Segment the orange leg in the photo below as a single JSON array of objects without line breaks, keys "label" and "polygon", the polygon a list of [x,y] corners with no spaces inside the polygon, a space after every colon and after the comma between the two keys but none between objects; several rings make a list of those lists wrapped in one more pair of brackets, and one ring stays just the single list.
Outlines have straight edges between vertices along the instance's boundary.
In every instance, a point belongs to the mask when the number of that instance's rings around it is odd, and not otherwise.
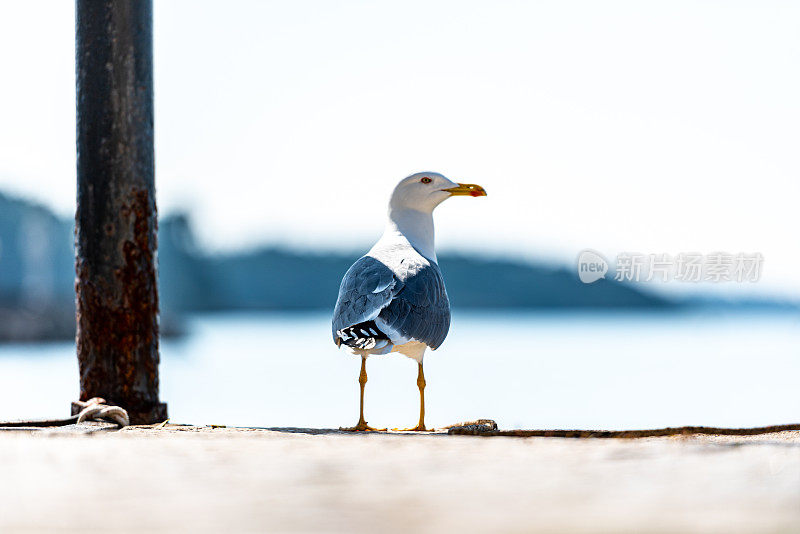
[{"label": "orange leg", "polygon": [[384,431],[387,429],[378,429],[368,426],[364,416],[364,398],[365,386],[367,382],[366,363],[366,357],[362,357],[361,369],[359,377],[360,391],[360,413],[359,420],[356,426],[344,428],[340,426],[340,430],[347,431]]},{"label": "orange leg", "polygon": [[394,430],[411,431],[428,431],[424,423],[425,411],[425,406],[424,391],[426,384],[423,369],[423,363],[418,363],[418,372],[417,383],[420,395],[420,404],[419,421],[417,426],[413,428],[403,429],[396,429]]}]

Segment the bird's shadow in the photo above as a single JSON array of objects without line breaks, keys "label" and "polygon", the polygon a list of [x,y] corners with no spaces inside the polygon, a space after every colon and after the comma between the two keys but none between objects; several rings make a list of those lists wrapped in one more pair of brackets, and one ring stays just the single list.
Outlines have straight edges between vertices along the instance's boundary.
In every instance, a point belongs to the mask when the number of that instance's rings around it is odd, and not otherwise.
[{"label": "bird's shadow", "polygon": [[259,427],[253,429],[287,433],[315,435],[331,435],[354,436],[373,436],[377,435],[388,436],[447,436],[447,429],[439,429],[432,431],[426,431],[422,432],[414,431],[387,430],[369,431],[356,431],[328,428],[310,428],[288,427]]}]

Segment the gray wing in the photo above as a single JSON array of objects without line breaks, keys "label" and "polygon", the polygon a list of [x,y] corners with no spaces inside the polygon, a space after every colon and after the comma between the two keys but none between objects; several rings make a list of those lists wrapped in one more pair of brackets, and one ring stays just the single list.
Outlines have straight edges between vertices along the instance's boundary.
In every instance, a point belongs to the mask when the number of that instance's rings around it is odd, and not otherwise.
[{"label": "gray wing", "polygon": [[450,307],[441,271],[436,263],[432,262],[404,280],[402,287],[395,294],[389,305],[380,311],[379,318],[406,336],[425,343],[432,349],[438,348],[447,336],[450,324]]},{"label": "gray wing", "polygon": [[393,291],[397,284],[397,280],[391,270],[378,260],[369,256],[364,256],[355,262],[348,270],[342,280],[332,322],[332,330],[334,341],[338,338],[337,332],[360,323],[376,318],[382,309],[392,301]]},{"label": "gray wing", "polygon": [[450,322],[450,308],[441,272],[435,263],[427,264],[401,281],[388,267],[378,260],[366,255],[351,266],[342,280],[332,322],[333,339],[337,340],[337,332],[360,323],[378,318],[389,327],[405,337],[421,341],[433,349],[439,348],[448,333]]}]

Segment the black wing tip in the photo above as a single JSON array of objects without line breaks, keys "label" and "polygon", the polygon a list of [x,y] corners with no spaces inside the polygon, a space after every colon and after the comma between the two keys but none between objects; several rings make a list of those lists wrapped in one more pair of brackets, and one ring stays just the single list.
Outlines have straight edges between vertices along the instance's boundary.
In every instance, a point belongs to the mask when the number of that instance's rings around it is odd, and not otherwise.
[{"label": "black wing tip", "polygon": [[340,330],[336,332],[337,340],[336,338],[337,346],[344,344],[349,347],[361,349],[367,349],[375,347],[379,341],[384,341],[391,342],[390,338],[378,328],[374,321],[365,321]]}]

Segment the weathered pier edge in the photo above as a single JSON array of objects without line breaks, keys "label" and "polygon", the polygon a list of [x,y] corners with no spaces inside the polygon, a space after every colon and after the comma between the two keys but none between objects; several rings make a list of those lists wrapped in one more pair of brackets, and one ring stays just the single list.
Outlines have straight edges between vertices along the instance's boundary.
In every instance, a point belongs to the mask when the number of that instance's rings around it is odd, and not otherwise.
[{"label": "weathered pier edge", "polygon": [[159,380],[158,295],[155,259],[157,222],[154,179],[152,0],[77,0],[76,7],[77,175],[76,252],[77,346],[80,374],[80,399],[100,397],[127,410],[132,424],[147,424],[167,419],[167,407],[158,398]]}]

